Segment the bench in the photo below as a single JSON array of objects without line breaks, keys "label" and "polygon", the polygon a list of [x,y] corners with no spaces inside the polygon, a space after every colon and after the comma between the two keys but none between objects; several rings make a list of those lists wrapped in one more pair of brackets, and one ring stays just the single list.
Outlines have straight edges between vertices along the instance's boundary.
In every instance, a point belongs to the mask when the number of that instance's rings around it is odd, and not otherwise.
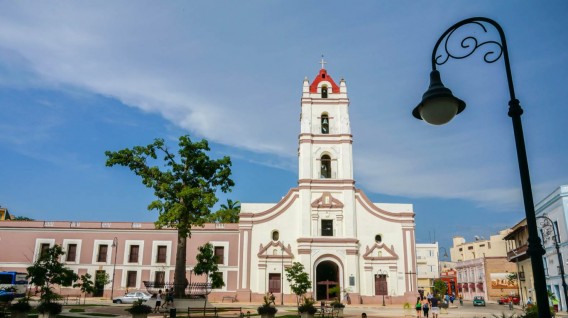
[{"label": "bench", "polygon": [[64,305],[73,304],[80,304],[81,296],[82,295],[63,295],[63,303]]},{"label": "bench", "polygon": [[338,317],[339,315],[339,310],[333,307],[329,306],[322,307],[320,306],[321,307],[316,307],[317,309],[317,311],[315,315],[313,316],[319,316],[323,318],[328,317]]},{"label": "bench", "polygon": [[205,307],[207,308],[199,307],[188,307],[188,318],[194,317],[207,317],[205,316],[212,317],[242,317],[244,316],[242,312],[242,307]]},{"label": "bench", "polygon": [[236,296],[237,295],[233,296],[223,296],[222,301],[223,303],[225,299],[231,300],[231,302],[235,302],[237,301]]}]

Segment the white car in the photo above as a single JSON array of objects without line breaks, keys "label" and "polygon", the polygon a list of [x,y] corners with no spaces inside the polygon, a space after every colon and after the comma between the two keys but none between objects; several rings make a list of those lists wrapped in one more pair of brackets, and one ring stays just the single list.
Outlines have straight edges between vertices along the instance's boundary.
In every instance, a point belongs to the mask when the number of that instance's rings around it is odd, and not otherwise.
[{"label": "white car", "polygon": [[115,297],[113,300],[113,303],[119,303],[117,304],[126,303],[133,303],[138,300],[146,301],[151,298],[151,294],[150,294],[146,292],[139,291],[135,291],[137,292],[130,292],[124,295],[119,297]]}]

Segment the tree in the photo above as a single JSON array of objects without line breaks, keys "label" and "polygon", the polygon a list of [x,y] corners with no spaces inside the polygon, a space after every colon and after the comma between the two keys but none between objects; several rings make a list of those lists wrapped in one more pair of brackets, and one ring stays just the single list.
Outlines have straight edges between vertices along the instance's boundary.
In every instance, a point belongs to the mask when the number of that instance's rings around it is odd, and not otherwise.
[{"label": "tree", "polygon": [[27,276],[31,284],[40,287],[41,297],[41,302],[48,304],[61,297],[52,291],[53,285],[70,286],[79,278],[71,269],[67,268],[59,261],[61,256],[65,254],[61,246],[59,245],[54,245],[54,246],[42,252],[33,265],[27,268],[28,275]]},{"label": "tree", "polygon": [[437,297],[442,297],[446,294],[447,290],[447,283],[440,279],[436,279],[433,283],[434,296]]},{"label": "tree", "polygon": [[28,217],[22,216],[16,216],[12,218],[12,220],[17,221],[34,221],[34,219]]},{"label": "tree", "polygon": [[297,297],[297,302],[299,305],[299,300],[301,296],[305,294],[307,290],[311,288],[311,282],[308,274],[304,270],[304,265],[298,262],[293,262],[292,266],[285,269],[286,273],[286,278],[290,285],[291,290]]},{"label": "tree", "polygon": [[227,204],[221,204],[220,208],[217,212],[213,213],[209,219],[210,222],[229,223],[238,223],[239,219],[240,209],[240,201],[232,201],[231,199],[227,199]]},{"label": "tree", "polygon": [[[191,227],[196,226],[201,226],[207,221],[211,209],[217,201],[216,192],[219,188],[223,192],[228,192],[235,183],[230,179],[231,171],[231,160],[227,156],[216,160],[210,159],[207,153],[210,149],[206,140],[193,143],[188,135],[179,137],[179,160],[165,145],[163,139],[155,139],[152,144],[145,146],[136,146],[131,149],[127,148],[116,152],[106,151],[107,160],[106,165],[110,167],[117,165],[125,166],[142,178],[142,182],[147,188],[152,188],[157,199],[149,204],[148,209],[159,211],[159,218],[155,223],[158,228],[165,227],[177,228],[178,238],[174,279],[174,292],[176,297],[183,297],[186,284],[186,277],[187,239],[191,234]],[[157,160],[159,154],[163,155],[163,163],[162,167],[149,165],[148,160]]]},{"label": "tree", "polygon": [[92,277],[91,275],[87,273],[88,274],[82,275],[79,278],[80,282],[73,285],[74,288],[79,287],[82,293],[84,293],[84,304],[85,302],[86,294],[91,294],[95,292],[95,287],[94,283],[91,279]]},{"label": "tree", "polygon": [[[193,272],[198,275],[206,274],[207,282],[211,281],[211,289],[224,287],[225,285],[222,276],[218,271],[218,259],[214,252],[213,246],[211,243],[207,243],[202,246],[198,247],[199,252],[196,256],[197,263],[193,269]],[[208,294],[205,295],[208,297]]]}]

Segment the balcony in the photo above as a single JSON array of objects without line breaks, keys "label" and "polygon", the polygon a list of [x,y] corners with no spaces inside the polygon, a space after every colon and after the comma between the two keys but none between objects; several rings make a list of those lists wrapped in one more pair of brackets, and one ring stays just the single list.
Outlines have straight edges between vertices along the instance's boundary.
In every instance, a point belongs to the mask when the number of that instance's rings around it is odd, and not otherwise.
[{"label": "balcony", "polygon": [[516,262],[525,260],[529,258],[530,256],[527,252],[528,248],[528,244],[525,244],[517,248],[507,252],[507,260],[510,262]]}]

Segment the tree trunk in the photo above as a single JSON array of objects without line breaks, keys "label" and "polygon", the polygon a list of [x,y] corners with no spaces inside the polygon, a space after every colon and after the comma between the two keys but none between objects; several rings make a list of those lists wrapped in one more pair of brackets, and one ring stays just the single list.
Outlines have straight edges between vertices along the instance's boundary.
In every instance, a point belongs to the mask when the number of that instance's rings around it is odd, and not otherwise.
[{"label": "tree trunk", "polygon": [[186,276],[186,261],[187,241],[187,237],[185,237],[179,232],[181,232],[178,228],[178,242],[176,256],[176,261],[174,279],[174,293],[176,298],[183,298],[185,295],[185,289],[187,284],[188,284]]}]

